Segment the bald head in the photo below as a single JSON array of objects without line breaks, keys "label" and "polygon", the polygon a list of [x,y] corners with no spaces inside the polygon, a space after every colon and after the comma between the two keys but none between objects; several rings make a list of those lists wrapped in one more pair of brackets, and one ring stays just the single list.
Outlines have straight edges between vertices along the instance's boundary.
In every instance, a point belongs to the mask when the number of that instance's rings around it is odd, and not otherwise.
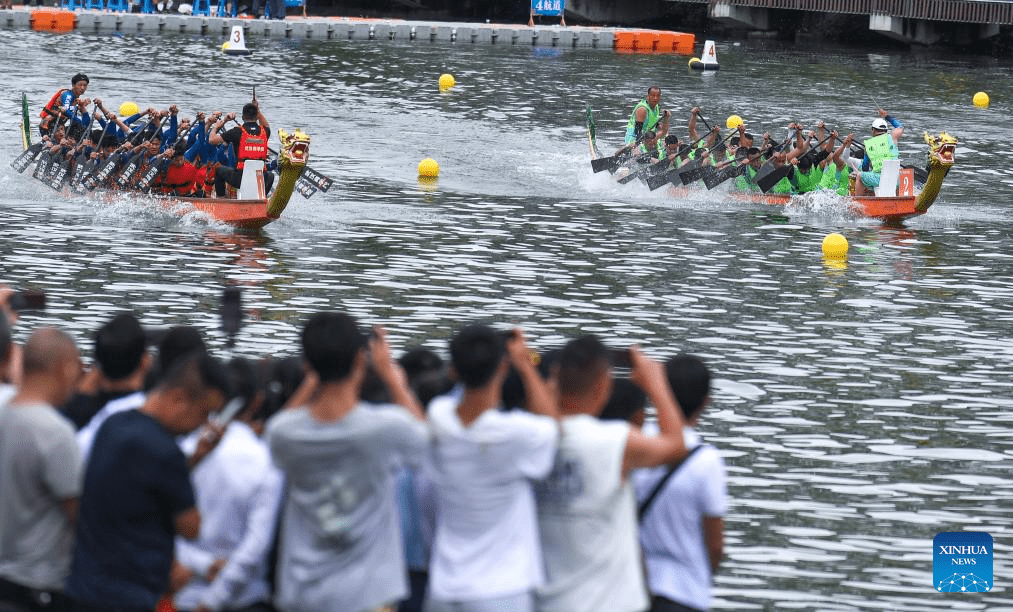
[{"label": "bald head", "polygon": [[62,331],[52,327],[45,327],[34,330],[23,349],[23,373],[19,394],[57,406],[61,405],[67,401],[73,392],[81,375],[81,362],[77,348],[72,338]]},{"label": "bald head", "polygon": [[32,333],[24,348],[23,362],[24,376],[49,373],[60,366],[63,361],[77,357],[77,348],[72,338],[64,332],[54,327],[42,327]]}]

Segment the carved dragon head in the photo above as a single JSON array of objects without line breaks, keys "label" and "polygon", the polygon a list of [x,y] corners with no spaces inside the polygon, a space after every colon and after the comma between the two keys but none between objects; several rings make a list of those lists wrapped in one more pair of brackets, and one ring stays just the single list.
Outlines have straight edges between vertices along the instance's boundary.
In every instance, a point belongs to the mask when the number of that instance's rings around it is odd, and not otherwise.
[{"label": "carved dragon head", "polygon": [[958,142],[955,138],[945,132],[940,132],[939,136],[930,135],[926,132],[924,135],[924,140],[929,146],[928,156],[930,165],[938,165],[948,167],[954,165],[954,157],[956,146]]},{"label": "carved dragon head", "polygon": [[311,138],[306,134],[297,128],[294,133],[289,133],[283,130],[279,129],[278,134],[281,142],[282,148],[279,155],[279,164],[296,165],[304,165],[308,162],[309,148]]}]

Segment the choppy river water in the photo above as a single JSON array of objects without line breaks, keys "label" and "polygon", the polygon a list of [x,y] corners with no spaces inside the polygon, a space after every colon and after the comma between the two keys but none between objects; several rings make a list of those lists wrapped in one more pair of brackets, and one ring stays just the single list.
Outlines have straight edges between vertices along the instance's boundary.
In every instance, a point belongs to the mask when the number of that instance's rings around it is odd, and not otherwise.
[{"label": "choppy river water", "polygon": [[[38,107],[76,71],[89,73],[91,96],[146,105],[180,104],[185,114],[201,109],[239,110],[253,87],[275,129],[301,127],[313,136],[311,166],[335,179],[335,187],[306,201],[297,195],[281,220],[255,235],[242,234],[193,213],[180,219],[138,199],[67,199],[0,163],[0,282],[46,289],[50,310],[23,318],[19,338],[37,323],[57,323],[90,347],[90,333],[115,310],[134,309],[147,324],[198,324],[219,348],[217,302],[224,283],[241,284],[249,318],[235,351],[248,355],[296,353],[296,331],[307,312],[340,308],[387,327],[397,349],[420,343],[441,349],[459,322],[480,318],[523,325],[539,348],[553,347],[578,332],[597,332],[612,342],[639,342],[659,358],[686,350],[703,356],[717,375],[713,405],[700,429],[726,456],[732,505],[727,521],[726,561],[716,579],[717,610],[1013,610],[1008,590],[1013,573],[1013,416],[1011,322],[1013,318],[1013,175],[1008,162],[1013,64],[980,58],[791,48],[718,42],[719,73],[690,73],[683,57],[572,50],[416,43],[255,41],[250,59],[222,57],[217,41],[196,37],[85,35],[0,31],[6,92],[0,104],[0,158],[14,158],[21,90]],[[689,107],[699,105],[712,124],[736,112],[755,130],[781,134],[789,121],[826,122],[864,137],[878,102],[907,124],[901,157],[922,163],[921,132],[946,129],[959,139],[958,160],[931,212],[896,229],[856,217],[837,199],[827,198],[784,209],[730,202],[716,192],[680,199],[591,173],[584,136],[584,104],[596,109],[600,140],[617,144],[631,105],[657,82],[683,136]],[[984,594],[936,594],[932,581],[932,538],[941,531],[988,531],[995,538],[995,587]],[[835,230],[850,240],[850,257],[844,265],[822,260],[820,241]],[[418,185],[415,164],[430,155],[443,166],[437,186]],[[973,109],[970,96],[981,89],[993,96],[990,110]],[[441,95],[435,84],[441,72],[454,73],[458,86]]]}]

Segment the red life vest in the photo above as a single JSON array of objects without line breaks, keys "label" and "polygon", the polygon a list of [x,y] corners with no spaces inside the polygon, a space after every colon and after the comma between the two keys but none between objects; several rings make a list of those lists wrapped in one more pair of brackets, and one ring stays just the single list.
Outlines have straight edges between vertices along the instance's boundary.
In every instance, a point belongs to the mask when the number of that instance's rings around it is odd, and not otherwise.
[{"label": "red life vest", "polygon": [[261,125],[260,129],[260,133],[256,135],[250,134],[243,125],[241,129],[241,136],[237,154],[238,161],[237,166],[238,169],[244,169],[244,160],[266,160],[268,155],[268,145],[266,131]]},{"label": "red life vest", "polygon": [[59,117],[61,114],[61,110],[59,107],[59,98],[66,92],[71,90],[67,88],[62,88],[56,92],[40,113],[41,120],[39,126],[43,128],[47,127],[54,117]]}]

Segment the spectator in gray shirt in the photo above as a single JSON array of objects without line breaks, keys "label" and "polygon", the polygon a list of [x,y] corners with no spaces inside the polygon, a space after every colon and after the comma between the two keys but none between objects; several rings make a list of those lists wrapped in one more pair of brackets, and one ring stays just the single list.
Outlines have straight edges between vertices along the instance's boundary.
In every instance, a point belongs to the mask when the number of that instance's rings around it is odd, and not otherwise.
[{"label": "spectator in gray shirt", "polygon": [[22,380],[15,396],[0,414],[0,605],[9,604],[31,612],[44,610],[63,612],[67,603],[62,593],[63,583],[69,571],[78,498],[81,491],[81,462],[72,424],[53,408],[69,399],[83,370],[77,349],[71,337],[54,328],[40,328],[33,333],[24,348]]}]

